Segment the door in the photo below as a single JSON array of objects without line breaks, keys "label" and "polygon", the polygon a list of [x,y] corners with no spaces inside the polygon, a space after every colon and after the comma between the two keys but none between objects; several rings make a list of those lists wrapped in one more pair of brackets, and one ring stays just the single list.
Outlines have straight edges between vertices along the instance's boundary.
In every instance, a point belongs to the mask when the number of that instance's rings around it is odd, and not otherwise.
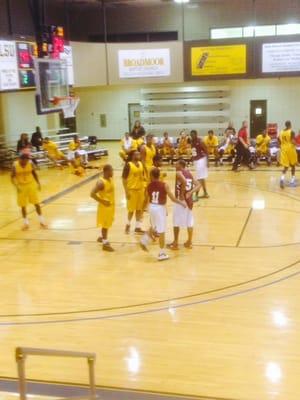
[{"label": "door", "polygon": [[141,105],[138,103],[132,103],[128,104],[128,116],[129,128],[129,132],[131,132],[133,127],[136,120],[140,120],[141,109]]},{"label": "door", "polygon": [[265,100],[251,100],[250,103],[250,138],[254,138],[265,129],[266,129],[267,125],[267,101]]}]

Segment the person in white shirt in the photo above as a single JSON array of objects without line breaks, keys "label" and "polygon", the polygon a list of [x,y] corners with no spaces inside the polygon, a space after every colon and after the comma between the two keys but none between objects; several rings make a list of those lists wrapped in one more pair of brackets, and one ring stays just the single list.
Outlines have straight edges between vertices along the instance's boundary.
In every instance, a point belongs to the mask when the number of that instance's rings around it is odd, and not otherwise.
[{"label": "person in white shirt", "polygon": [[124,136],[121,140],[121,150],[119,153],[119,154],[123,161],[127,162],[130,155],[133,151],[137,150],[137,142],[130,136],[129,132],[126,132]]}]

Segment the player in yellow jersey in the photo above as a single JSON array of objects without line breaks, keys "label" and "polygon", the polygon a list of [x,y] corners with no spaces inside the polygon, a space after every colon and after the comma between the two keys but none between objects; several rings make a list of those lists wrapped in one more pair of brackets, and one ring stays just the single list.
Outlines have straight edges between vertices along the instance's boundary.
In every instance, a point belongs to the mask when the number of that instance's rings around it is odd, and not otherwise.
[{"label": "player in yellow jersey", "polygon": [[82,148],[82,144],[78,135],[74,135],[73,140],[69,143],[68,148],[68,160],[71,161],[74,157],[76,151],[82,156],[84,164],[88,164],[88,156],[87,152],[83,149]]},{"label": "player in yellow jersey", "polygon": [[292,126],[290,121],[285,121],[285,129],[281,131],[279,135],[278,140],[280,144],[280,163],[283,167],[282,175],[280,181],[280,187],[283,189],[285,185],[285,175],[289,167],[291,167],[291,175],[292,175],[290,183],[293,187],[295,184],[295,167],[297,163],[297,153],[295,143],[295,134],[292,130]]},{"label": "player in yellow jersey", "polygon": [[27,216],[27,207],[29,203],[34,205],[39,218],[41,228],[47,228],[41,209],[39,202],[39,196],[38,192],[41,188],[38,176],[35,169],[34,165],[27,154],[22,154],[18,160],[14,162],[11,175],[11,180],[17,190],[17,200],[18,204],[21,209],[23,220],[23,230],[29,229],[29,222]]},{"label": "player in yellow jersey", "polygon": [[145,187],[144,186],[144,167],[140,159],[140,152],[136,151],[132,154],[132,161],[127,162],[124,167],[122,175],[123,184],[126,196],[127,201],[128,219],[125,229],[125,233],[128,234],[130,233],[130,225],[134,214],[135,214],[136,222],[135,233],[144,233],[142,229],[141,230],[143,212],[144,200]]},{"label": "player in yellow jersey", "polygon": [[173,147],[173,142],[171,137],[170,139],[168,132],[164,132],[162,140],[160,147],[160,152],[161,156],[166,158],[170,159],[174,156],[175,152],[175,151]]},{"label": "player in yellow jersey", "polygon": [[209,130],[207,136],[204,137],[204,144],[205,144],[208,151],[208,155],[213,155],[215,160],[215,165],[218,166],[219,160],[219,153],[218,148],[219,142],[218,137],[214,134],[213,130]]},{"label": "player in yellow jersey", "polygon": [[146,144],[142,145],[140,150],[141,156],[141,160],[144,166],[145,173],[144,176],[144,186],[145,190],[144,201],[144,209],[146,209],[148,204],[148,198],[147,187],[151,180],[150,178],[150,174],[154,164],[153,160],[156,155],[156,148],[154,144],[154,138],[152,134],[148,134],[146,137]]},{"label": "player in yellow jersey", "polygon": [[142,144],[140,152],[141,154],[141,161],[142,161],[146,171],[149,182],[150,182],[150,172],[153,166],[153,160],[156,154],[156,149],[154,143],[154,138],[152,134],[148,134],[146,137],[146,142],[143,146]]},{"label": "player in yellow jersey", "polygon": [[97,222],[97,226],[101,228],[101,236],[96,240],[104,245],[102,247],[104,251],[113,252],[114,250],[110,244],[108,240],[108,229],[111,228],[112,224],[114,220],[115,210],[115,192],[113,178],[113,169],[111,165],[107,164],[103,167],[103,177],[100,178],[94,188],[91,192],[91,197],[98,202]]},{"label": "player in yellow jersey", "polygon": [[67,161],[67,159],[63,152],[58,149],[58,145],[47,137],[43,140],[43,150],[47,152],[47,155],[50,160],[54,162],[57,166],[61,166],[60,162],[65,161]]},{"label": "player in yellow jersey", "polygon": [[121,150],[119,153],[119,154],[122,159],[122,160],[126,162],[132,152],[138,149],[138,144],[136,140],[135,140],[131,137],[130,136],[128,132],[126,132],[124,136],[121,140]]},{"label": "player in yellow jersey", "polygon": [[81,176],[85,175],[85,168],[86,164],[84,162],[82,157],[78,151],[75,151],[74,156],[74,158],[70,161],[71,171],[73,174],[83,177]]},{"label": "player in yellow jersey", "polygon": [[271,155],[269,147],[271,139],[267,132],[266,128],[262,134],[257,135],[256,140],[256,158],[258,161],[261,157],[265,157],[268,165],[272,164],[271,163]]},{"label": "player in yellow jersey", "polygon": [[178,140],[178,146],[176,152],[177,157],[187,156],[191,156],[192,153],[191,142],[190,138],[187,135],[185,131],[182,131]]}]

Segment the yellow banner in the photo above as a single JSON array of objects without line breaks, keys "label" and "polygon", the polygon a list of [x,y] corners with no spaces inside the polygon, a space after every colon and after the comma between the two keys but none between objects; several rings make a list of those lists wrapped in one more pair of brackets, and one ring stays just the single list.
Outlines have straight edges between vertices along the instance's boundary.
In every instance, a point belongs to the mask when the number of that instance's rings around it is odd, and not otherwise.
[{"label": "yellow banner", "polygon": [[245,74],[247,71],[247,52],[246,45],[226,45],[222,46],[193,47],[191,47],[191,68],[192,76],[223,75]]}]

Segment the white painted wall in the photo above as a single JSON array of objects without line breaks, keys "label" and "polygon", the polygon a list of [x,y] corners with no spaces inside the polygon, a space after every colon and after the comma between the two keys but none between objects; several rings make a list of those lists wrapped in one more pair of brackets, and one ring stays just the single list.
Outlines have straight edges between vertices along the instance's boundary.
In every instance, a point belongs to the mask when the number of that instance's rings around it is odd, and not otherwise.
[{"label": "white painted wall", "polygon": [[[200,82],[199,85],[227,85],[231,87],[231,117],[236,127],[240,126],[242,120],[249,119],[250,100],[263,99],[268,100],[268,122],[277,122],[281,127],[286,119],[292,120],[295,131],[300,128],[300,78],[283,78],[279,79],[244,80]],[[77,114],[78,132],[88,135],[96,135],[103,139],[118,139],[128,128],[128,103],[139,103],[141,98],[140,89],[150,85],[134,86],[125,86],[103,86],[75,89],[81,99]],[[36,125],[40,125],[43,130],[58,126],[57,115],[43,116],[36,115],[33,90],[26,92],[4,93],[0,94],[0,128],[9,141],[15,141],[19,136],[21,132],[33,132]],[[100,128],[100,114],[107,114],[107,128]],[[195,85],[195,83],[178,84],[175,86]]]},{"label": "white painted wall", "polygon": [[0,124],[2,132],[0,132],[6,139],[7,143],[14,142],[19,138],[21,133],[25,132],[30,134],[35,131],[35,126],[41,126],[42,131],[53,128],[58,126],[57,114],[43,115],[36,115],[35,98],[35,91],[24,91],[22,92],[9,92],[0,94],[0,116],[1,124]]},{"label": "white painted wall", "polygon": [[[81,134],[88,135],[96,135],[103,139],[116,139],[121,137],[124,132],[128,130],[128,103],[139,103],[140,99],[140,88],[136,86],[128,87],[106,87],[83,88],[79,88],[75,91],[80,97],[80,103],[77,112],[77,129]],[[107,128],[101,128],[100,123],[100,114],[106,114],[107,122]]]},{"label": "white painted wall", "polygon": [[[199,82],[199,86],[208,85],[228,85],[231,89],[231,117],[236,128],[240,127],[241,123],[244,119],[249,120],[250,106],[250,100],[262,100],[266,99],[268,103],[268,122],[277,122],[281,128],[285,120],[289,119],[293,122],[294,130],[300,128],[300,78],[283,78],[281,79],[239,80]],[[82,88],[77,90],[81,100],[77,113],[77,121],[79,133],[96,135],[103,139],[118,139],[124,132],[128,130],[128,103],[138,103],[141,99],[140,89],[150,85],[143,85],[141,86],[125,86]],[[100,128],[100,114],[106,114],[107,118],[107,128]],[[193,83],[178,84],[175,86],[186,86],[190,85],[194,86],[198,83],[192,82]],[[206,132],[200,132],[202,135]]]},{"label": "white painted wall", "polygon": [[242,120],[249,120],[250,106],[250,100],[267,100],[268,123],[278,123],[281,128],[287,119],[291,120],[295,129],[300,129],[300,77],[295,78],[287,78],[244,80],[227,81],[231,89],[231,115],[236,127],[239,127]]}]

